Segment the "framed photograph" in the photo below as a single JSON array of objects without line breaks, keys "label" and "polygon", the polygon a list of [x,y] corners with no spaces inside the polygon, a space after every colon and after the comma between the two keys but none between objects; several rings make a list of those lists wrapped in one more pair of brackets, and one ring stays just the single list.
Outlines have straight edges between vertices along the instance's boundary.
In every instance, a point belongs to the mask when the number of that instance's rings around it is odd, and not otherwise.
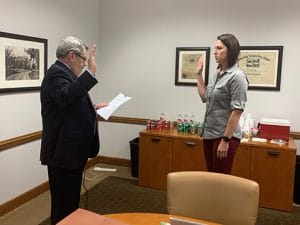
[{"label": "framed photograph", "polygon": [[47,69],[47,40],[45,39],[20,35],[8,33],[0,32],[0,92],[11,92],[24,91],[39,90],[41,85],[42,80]]},{"label": "framed photograph", "polygon": [[264,90],[272,90],[279,91],[280,89],[281,76],[282,58],[283,46],[241,46],[241,50],[239,58],[239,65],[241,68],[247,75],[249,82],[249,89]]},{"label": "framed photograph", "polygon": [[208,81],[208,76],[210,51],[210,47],[177,47],[176,50],[176,55],[175,78],[175,85],[185,85],[196,86],[197,84],[197,76],[196,71],[197,67],[197,63],[200,57],[204,58],[203,59],[203,73],[202,75],[206,85],[207,85]]}]

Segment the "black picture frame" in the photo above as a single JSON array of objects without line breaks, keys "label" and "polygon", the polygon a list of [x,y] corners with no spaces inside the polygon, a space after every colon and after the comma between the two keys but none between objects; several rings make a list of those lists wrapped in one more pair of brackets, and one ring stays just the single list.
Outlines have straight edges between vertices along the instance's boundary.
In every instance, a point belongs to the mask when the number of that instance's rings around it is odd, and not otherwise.
[{"label": "black picture frame", "polygon": [[197,84],[197,76],[196,71],[197,67],[197,63],[200,57],[204,58],[203,59],[203,73],[204,79],[206,86],[208,83],[209,70],[210,48],[208,47],[176,47],[176,52],[175,75],[175,85],[190,86],[196,86]]},{"label": "black picture frame", "polygon": [[238,60],[240,68],[246,73],[249,81],[248,90],[263,90],[280,91],[281,78],[282,60],[283,50],[283,46],[241,46],[241,50],[240,55]]},{"label": "black picture frame", "polygon": [[42,80],[46,72],[47,68],[47,52],[48,44],[47,39],[15,34],[3,32],[0,32],[0,93],[38,90],[40,89]]}]

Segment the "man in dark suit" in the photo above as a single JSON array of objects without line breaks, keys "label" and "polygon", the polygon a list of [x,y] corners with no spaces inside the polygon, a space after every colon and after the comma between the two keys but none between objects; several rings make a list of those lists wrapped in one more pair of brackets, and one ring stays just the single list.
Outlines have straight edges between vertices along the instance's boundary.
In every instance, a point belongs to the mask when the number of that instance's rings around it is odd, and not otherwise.
[{"label": "man in dark suit", "polygon": [[[40,161],[43,165],[47,165],[51,198],[51,225],[55,224],[78,208],[79,204],[82,178],[84,167],[88,159],[96,156],[99,151],[99,147],[98,124],[96,110],[107,105],[106,103],[100,103],[94,107],[87,92],[98,82],[95,76],[96,71],[95,54],[96,46],[93,45],[90,52],[89,58],[87,59],[88,46],[78,38],[72,37],[67,37],[59,43],[56,52],[57,60],[48,70],[42,82],[40,98],[43,129],[42,135]],[[84,66],[88,68],[82,73]]]}]

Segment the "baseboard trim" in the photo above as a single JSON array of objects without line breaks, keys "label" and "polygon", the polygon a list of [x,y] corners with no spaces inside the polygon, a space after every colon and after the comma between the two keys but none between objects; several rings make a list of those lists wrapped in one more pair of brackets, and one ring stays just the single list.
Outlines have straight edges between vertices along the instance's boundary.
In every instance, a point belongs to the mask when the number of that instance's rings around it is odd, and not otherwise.
[{"label": "baseboard trim", "polygon": [[101,163],[112,165],[127,167],[131,167],[131,161],[127,159],[117,158],[114,157],[100,156],[98,162]]},{"label": "baseboard trim", "polygon": [[[6,214],[20,206],[31,200],[41,194],[49,190],[49,186],[48,181],[45,182],[20,195],[0,205],[0,217]],[[126,159],[117,158],[102,156],[98,156],[94,158],[89,160],[86,165],[85,169],[87,169],[97,164],[98,163],[102,163],[112,165],[122,166],[126,167],[130,167],[130,160]]]},{"label": "baseboard trim", "polygon": [[49,186],[48,181],[45,182],[32,189],[5,203],[0,205],[0,217],[9,212],[24,204],[32,199],[45,192],[48,190],[49,190]]},{"label": "baseboard trim", "polygon": [[96,156],[95,158],[89,159],[85,167],[85,169],[87,169],[93,166],[98,163],[100,156]]}]

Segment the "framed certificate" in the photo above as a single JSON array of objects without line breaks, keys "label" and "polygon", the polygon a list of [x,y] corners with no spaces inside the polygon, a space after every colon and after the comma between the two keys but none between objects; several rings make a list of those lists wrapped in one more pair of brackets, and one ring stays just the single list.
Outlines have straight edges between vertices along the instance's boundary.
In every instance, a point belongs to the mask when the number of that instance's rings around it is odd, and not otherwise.
[{"label": "framed certificate", "polygon": [[210,48],[208,47],[177,47],[176,50],[176,55],[175,78],[175,85],[187,85],[196,86],[197,84],[197,76],[196,71],[197,67],[197,63],[200,57],[204,58],[203,59],[203,78],[206,84],[208,83],[208,79],[209,61]]},{"label": "framed certificate", "polygon": [[249,82],[249,89],[264,90],[273,90],[278,91],[280,90],[281,74],[282,58],[283,46],[241,46],[241,50],[240,55],[238,61],[241,68],[246,74],[248,78]]}]

